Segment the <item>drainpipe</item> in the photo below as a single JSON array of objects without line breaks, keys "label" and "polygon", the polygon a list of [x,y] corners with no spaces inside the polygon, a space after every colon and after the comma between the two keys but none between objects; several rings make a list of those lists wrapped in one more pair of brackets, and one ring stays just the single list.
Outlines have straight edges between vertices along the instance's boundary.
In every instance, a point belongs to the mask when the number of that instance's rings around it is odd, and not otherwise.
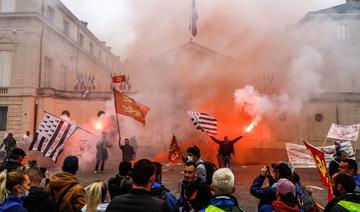
[{"label": "drainpipe", "polygon": [[[39,60],[39,71],[38,75],[39,77],[38,84],[38,88],[35,95],[34,115],[33,130],[33,135],[35,135],[38,116],[38,109],[39,101],[38,92],[41,87],[42,76],[42,66],[43,50],[43,46],[44,28],[44,24],[42,21],[40,40]],[[45,0],[42,0],[41,13],[42,17],[44,17],[45,12],[44,1]]]}]

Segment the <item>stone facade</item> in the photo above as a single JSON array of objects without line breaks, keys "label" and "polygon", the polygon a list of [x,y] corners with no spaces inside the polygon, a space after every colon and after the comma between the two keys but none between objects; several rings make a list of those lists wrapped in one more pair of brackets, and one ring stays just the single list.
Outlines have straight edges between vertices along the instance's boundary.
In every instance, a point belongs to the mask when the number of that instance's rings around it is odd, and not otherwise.
[{"label": "stone facade", "polygon": [[58,0],[0,0],[0,60],[6,61],[6,66],[0,67],[1,74],[10,77],[5,77],[0,84],[0,107],[7,108],[7,116],[6,129],[0,129],[0,139],[5,131],[13,133],[17,140],[29,129],[33,133],[42,118],[43,110],[59,115],[64,110],[68,110],[71,114],[71,118],[80,124],[86,122],[89,117],[95,116],[99,110],[105,110],[105,100],[111,98],[111,75],[119,72],[122,65],[119,57],[114,55],[104,42],[99,40],[87,27],[87,23],[79,20]]}]

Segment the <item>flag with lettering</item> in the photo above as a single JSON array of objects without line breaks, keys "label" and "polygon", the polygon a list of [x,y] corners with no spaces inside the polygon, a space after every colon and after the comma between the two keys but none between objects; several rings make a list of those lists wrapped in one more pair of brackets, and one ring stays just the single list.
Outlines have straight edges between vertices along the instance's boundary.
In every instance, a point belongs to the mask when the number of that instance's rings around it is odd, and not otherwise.
[{"label": "flag with lettering", "polygon": [[190,117],[192,122],[196,128],[204,132],[215,135],[217,134],[217,122],[216,118],[208,114],[204,113],[194,112],[192,111],[188,111],[188,113]]},{"label": "flag with lettering", "polygon": [[169,161],[173,163],[181,159],[182,155],[180,148],[177,143],[177,140],[175,135],[173,135],[172,140],[170,144],[169,152],[168,157]]},{"label": "flag with lettering", "polygon": [[58,117],[46,112],[41,123],[37,130],[33,140],[28,150],[33,150],[42,152],[45,157],[49,157],[56,162],[58,157],[62,152],[64,148],[64,145],[67,139],[73,134],[76,129],[76,125]]},{"label": "flag with lettering", "polygon": [[306,147],[312,156],[314,160],[319,174],[321,178],[322,184],[323,185],[328,188],[328,200],[332,199],[333,198],[330,180],[330,178],[326,167],[325,154],[324,152],[320,150],[313,146],[309,143],[304,140],[303,141]]},{"label": "flag with lettering", "polygon": [[145,125],[145,118],[150,109],[150,108],[137,102],[133,99],[116,90],[117,89],[113,89],[114,93],[114,97],[115,107],[116,113],[130,117],[139,122]]}]

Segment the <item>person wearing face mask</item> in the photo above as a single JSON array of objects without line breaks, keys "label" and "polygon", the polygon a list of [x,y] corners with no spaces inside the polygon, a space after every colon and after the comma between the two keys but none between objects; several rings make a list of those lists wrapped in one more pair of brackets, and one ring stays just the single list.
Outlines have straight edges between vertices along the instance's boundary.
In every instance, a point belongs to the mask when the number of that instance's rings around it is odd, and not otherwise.
[{"label": "person wearing face mask", "polygon": [[24,198],[24,206],[29,212],[46,211],[54,211],[54,212],[58,211],[58,209],[55,201],[51,195],[42,188],[41,189],[40,185],[42,178],[42,174],[40,168],[36,167],[31,167],[26,170],[26,174],[29,176],[30,182],[30,186],[29,195]]},{"label": "person wearing face mask", "polygon": [[30,188],[30,181],[28,175],[21,173],[17,172],[13,172],[7,173],[7,171],[0,172],[0,211],[5,212],[28,212],[23,206],[23,202],[22,198],[27,195]]},{"label": "person wearing face mask", "polygon": [[210,199],[211,199],[212,195],[209,187],[206,183],[196,176],[196,166],[194,162],[186,162],[184,169],[184,178],[181,184],[181,189],[180,196],[178,200],[179,205],[182,209],[183,212],[198,211],[208,205]]},{"label": "person wearing face mask", "polygon": [[207,182],[207,175],[206,168],[204,164],[204,161],[200,159],[201,155],[200,150],[196,145],[194,146],[192,146],[187,149],[187,157],[185,158],[185,162],[192,162],[195,164],[196,168],[196,177],[197,177],[204,181],[202,182]]}]

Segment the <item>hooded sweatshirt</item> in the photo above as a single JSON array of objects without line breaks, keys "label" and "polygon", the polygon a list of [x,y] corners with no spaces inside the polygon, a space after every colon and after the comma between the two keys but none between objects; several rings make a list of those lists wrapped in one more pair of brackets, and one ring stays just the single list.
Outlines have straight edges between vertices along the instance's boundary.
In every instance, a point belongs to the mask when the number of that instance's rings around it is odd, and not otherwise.
[{"label": "hooded sweatshirt", "polygon": [[280,200],[275,200],[277,201],[273,201],[272,205],[273,209],[273,211],[278,212],[299,212],[299,209],[297,205],[292,203],[288,203]]},{"label": "hooded sweatshirt", "polygon": [[80,210],[86,204],[85,193],[84,189],[81,186],[77,179],[73,174],[66,172],[62,172],[56,174],[52,176],[49,183],[46,188],[46,189],[54,198],[59,207],[59,211],[71,211]]}]

